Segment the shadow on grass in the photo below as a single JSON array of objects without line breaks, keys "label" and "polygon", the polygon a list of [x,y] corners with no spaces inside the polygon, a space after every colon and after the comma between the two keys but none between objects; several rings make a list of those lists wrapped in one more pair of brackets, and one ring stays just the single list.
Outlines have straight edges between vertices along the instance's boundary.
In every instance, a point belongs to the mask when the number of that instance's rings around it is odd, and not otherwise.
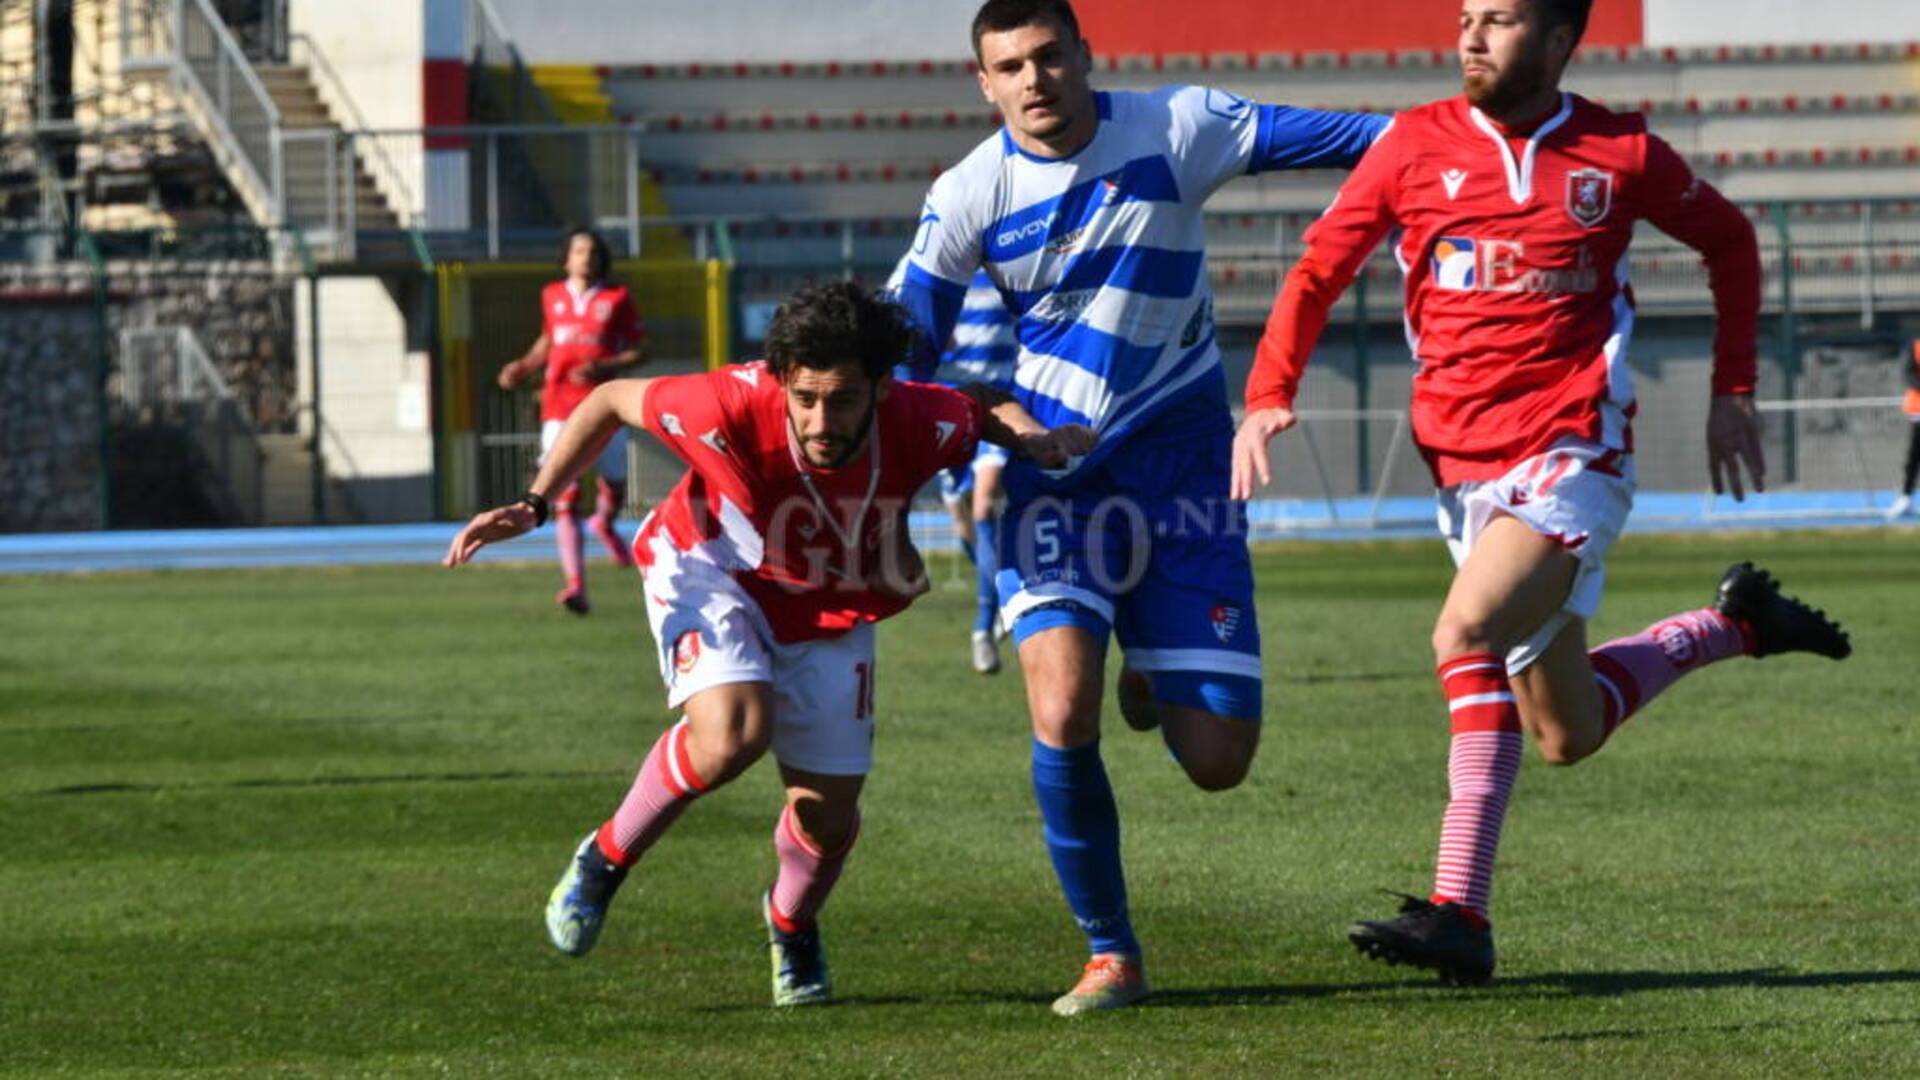
[{"label": "shadow on grass", "polygon": [[[1621,1041],[1680,1035],[1715,1034],[1740,1034],[1773,1031],[1784,1027],[1825,1025],[1824,1021],[1812,1020],[1796,1023],[1773,1019],[1759,1022],[1717,1025],[1686,1025],[1667,1027],[1608,1029],[1586,1032],[1569,1032],[1536,1037],[1533,1041],[1541,1043],[1579,1043],[1617,1040]],[[1842,1026],[1857,1028],[1920,1026],[1920,1017],[1900,1018],[1867,1018],[1842,1021]]]},{"label": "shadow on grass", "polygon": [[[1435,996],[1473,1002],[1492,996],[1565,998],[1602,997],[1667,990],[1705,990],[1735,988],[1784,989],[1920,983],[1920,971],[1897,970],[1881,971],[1788,973],[1776,968],[1723,972],[1662,972],[1656,971],[1551,973],[1498,980],[1492,987],[1462,989],[1443,986],[1431,978],[1343,983],[1307,983],[1159,989],[1135,1008],[1196,1008],[1277,1004],[1349,996],[1429,991]],[[1049,1005],[1054,995],[1047,992],[979,992],[862,996],[837,998],[829,1008],[950,1005]],[[1652,1032],[1620,1030],[1546,1036],[1540,1041],[1570,1041],[1637,1038]],[[758,1001],[706,1006],[693,1011],[716,1014],[765,1012],[767,1005]],[[1920,1018],[1855,1021],[1858,1026],[1920,1025]]]},{"label": "shadow on grass", "polygon": [[1291,674],[1287,676],[1287,682],[1302,685],[1314,685],[1348,683],[1377,683],[1403,681],[1425,682],[1434,679],[1430,671],[1410,670],[1400,671],[1346,672],[1311,674]]},{"label": "shadow on grass", "polygon": [[[786,1010],[787,1015],[803,1015],[852,1007],[918,1006],[936,1003],[935,999],[911,995],[886,995],[882,996],[857,996],[837,997],[830,1003]],[[763,1001],[701,1006],[688,1010],[695,1013],[716,1015],[737,1014],[765,1014],[770,1007]]]},{"label": "shadow on grass", "polygon": [[589,770],[456,772],[361,775],[330,775],[284,778],[241,778],[227,781],[154,783],[136,782],[106,782],[61,786],[20,792],[24,797],[73,796],[130,793],[153,793],[193,790],[300,788],[433,783],[466,783],[534,780],[569,780],[625,775],[622,770],[595,769]]},{"label": "shadow on grass", "polygon": [[1499,979],[1486,989],[1458,989],[1443,986],[1431,978],[1353,983],[1298,984],[1159,990],[1144,1004],[1166,1007],[1199,1007],[1317,999],[1335,996],[1425,989],[1467,1000],[1493,995],[1547,997],[1608,997],[1667,990],[1708,990],[1733,988],[1774,989],[1820,988],[1888,984],[1920,984],[1920,970],[1791,973],[1775,968],[1720,972],[1673,972],[1651,971],[1552,973]]}]

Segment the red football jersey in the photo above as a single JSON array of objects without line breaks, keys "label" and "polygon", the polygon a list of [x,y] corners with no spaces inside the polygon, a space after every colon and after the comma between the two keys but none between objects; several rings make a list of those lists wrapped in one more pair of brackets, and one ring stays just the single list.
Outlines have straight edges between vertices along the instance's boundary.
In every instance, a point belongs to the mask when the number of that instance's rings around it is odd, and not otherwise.
[{"label": "red football jersey", "polygon": [[861,457],[836,470],[806,465],[792,436],[782,386],[761,362],[701,374],[657,378],[648,386],[644,406],[646,428],[689,466],[689,471],[651,514],[633,543],[642,567],[650,564],[649,543],[663,534],[678,551],[704,547],[759,604],[778,641],[791,642],[833,636],[902,611],[909,601],[871,591],[865,584],[881,558],[882,528],[899,525],[915,493],[939,470],[970,462],[981,434],[983,414],[975,400],[946,387],[897,381],[875,412],[873,432]]},{"label": "red football jersey", "polygon": [[564,420],[593,391],[594,383],[575,383],[567,377],[573,370],[633,348],[646,339],[646,333],[627,287],[600,283],[575,296],[565,280],[547,285],[542,292],[543,330],[548,342],[541,410],[541,420]]},{"label": "red football jersey", "polygon": [[1440,485],[1495,478],[1567,435],[1630,452],[1634,395],[1626,353],[1634,316],[1626,253],[1636,219],[1645,219],[1705,255],[1718,314],[1713,383],[1716,394],[1753,390],[1760,279],[1757,244],[1746,217],[1694,174],[1667,144],[1647,132],[1642,115],[1615,113],[1567,93],[1559,111],[1529,133],[1506,132],[1461,97],[1400,113],[1344,184],[1334,203],[1306,234],[1308,251],[1277,301],[1248,384],[1248,407],[1290,406],[1301,370],[1332,302],[1383,236],[1398,226],[1395,255],[1404,275],[1407,334],[1419,365],[1412,401],[1413,431]]}]

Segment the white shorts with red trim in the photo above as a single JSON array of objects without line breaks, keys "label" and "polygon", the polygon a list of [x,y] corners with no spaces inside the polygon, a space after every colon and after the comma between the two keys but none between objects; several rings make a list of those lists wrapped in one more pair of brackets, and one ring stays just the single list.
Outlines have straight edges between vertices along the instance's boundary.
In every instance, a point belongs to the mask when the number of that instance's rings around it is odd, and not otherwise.
[{"label": "white shorts with red trim", "polygon": [[838,637],[793,643],[776,642],[758,605],[729,573],[702,552],[679,552],[664,535],[655,535],[648,548],[651,563],[643,572],[645,601],[670,708],[677,708],[702,691],[728,684],[766,682],[773,699],[772,754],[784,765],[825,775],[866,775],[872,763],[875,654],[873,625],[866,623]]},{"label": "white shorts with red trim", "polygon": [[[594,467],[600,476],[614,483],[623,483],[627,474],[627,452],[628,430],[625,426],[620,426],[596,459]],[[547,420],[542,423],[539,464],[544,464],[565,423],[563,420]]]},{"label": "white shorts with red trim", "polygon": [[1541,535],[1557,541],[1578,558],[1578,571],[1561,608],[1506,657],[1509,673],[1518,673],[1535,662],[1570,620],[1591,618],[1599,608],[1605,581],[1604,559],[1628,519],[1636,483],[1632,456],[1585,440],[1567,439],[1522,462],[1496,480],[1468,482],[1437,490],[1437,521],[1457,566],[1464,564],[1480,534],[1498,514],[1516,518]]}]

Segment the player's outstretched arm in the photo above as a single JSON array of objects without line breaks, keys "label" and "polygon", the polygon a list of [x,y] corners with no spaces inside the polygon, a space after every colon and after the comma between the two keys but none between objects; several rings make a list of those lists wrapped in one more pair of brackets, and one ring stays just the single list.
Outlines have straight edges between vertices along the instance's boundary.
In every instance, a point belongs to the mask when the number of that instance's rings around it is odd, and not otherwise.
[{"label": "player's outstretched arm", "polygon": [[520,382],[536,374],[545,366],[550,345],[548,336],[542,333],[523,356],[510,360],[499,369],[496,382],[503,389],[511,389]]},{"label": "player's outstretched arm", "polygon": [[1007,391],[981,383],[963,385],[959,390],[980,404],[984,413],[982,440],[1006,447],[1031,459],[1044,469],[1064,468],[1074,459],[1092,451],[1098,435],[1084,424],[1069,424],[1050,429],[1043,426]]},{"label": "player's outstretched arm", "polygon": [[630,348],[593,362],[581,365],[571,370],[566,377],[573,383],[585,385],[596,385],[618,377],[623,371],[643,364],[649,356],[648,344],[643,342]]},{"label": "player's outstretched arm", "polygon": [[1374,114],[1328,111],[1281,105],[1257,105],[1259,130],[1248,171],[1252,173],[1291,169],[1348,168],[1356,164],[1391,123],[1390,117]]},{"label": "player's outstretched arm", "polygon": [[1258,488],[1272,481],[1267,445],[1274,436],[1293,426],[1297,419],[1292,407],[1297,388],[1312,350],[1324,328],[1331,307],[1351,281],[1359,260],[1346,259],[1351,265],[1329,263],[1311,247],[1290,272],[1275,301],[1261,339],[1246,388],[1246,413],[1234,439],[1231,464],[1230,497],[1245,501]]},{"label": "player's outstretched arm", "polygon": [[[572,413],[527,492],[542,504],[580,477],[621,424],[643,428],[645,393],[652,379],[633,379],[602,384]],[[470,561],[484,546],[523,535],[537,527],[545,513],[531,499],[523,499],[479,513],[455,536],[442,563],[450,568]]]}]

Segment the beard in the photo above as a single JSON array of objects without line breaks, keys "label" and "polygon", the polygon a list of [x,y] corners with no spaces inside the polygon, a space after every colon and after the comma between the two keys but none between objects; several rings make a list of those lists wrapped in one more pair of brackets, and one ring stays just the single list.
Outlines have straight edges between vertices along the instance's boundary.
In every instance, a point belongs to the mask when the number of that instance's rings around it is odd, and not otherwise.
[{"label": "beard", "polygon": [[858,434],[850,437],[829,435],[830,444],[826,452],[826,460],[816,460],[817,446],[810,440],[803,437],[789,415],[789,427],[792,438],[800,446],[803,458],[814,468],[833,470],[844,466],[863,449],[873,430],[873,421],[879,404],[877,397],[869,403],[858,429]]},{"label": "beard", "polygon": [[1463,92],[1471,104],[1484,112],[1495,115],[1503,114],[1537,95],[1547,84],[1547,65],[1544,58],[1539,56],[1516,57],[1508,66],[1492,75],[1470,74],[1463,77]]}]

